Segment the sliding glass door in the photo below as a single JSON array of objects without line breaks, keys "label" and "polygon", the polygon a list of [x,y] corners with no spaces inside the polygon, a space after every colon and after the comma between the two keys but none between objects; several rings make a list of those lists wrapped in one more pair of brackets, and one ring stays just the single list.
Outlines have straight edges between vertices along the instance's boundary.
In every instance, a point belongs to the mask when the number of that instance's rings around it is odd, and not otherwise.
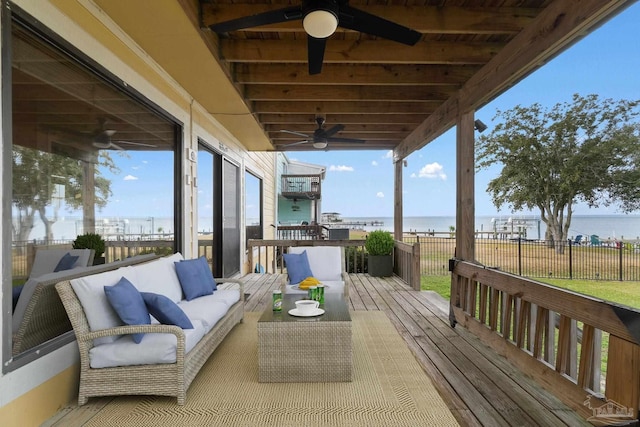
[{"label": "sliding glass door", "polygon": [[238,272],[240,268],[240,193],[239,167],[202,143],[199,147],[198,160],[198,233],[199,255],[204,255],[207,259],[214,275],[218,277],[228,277]]}]

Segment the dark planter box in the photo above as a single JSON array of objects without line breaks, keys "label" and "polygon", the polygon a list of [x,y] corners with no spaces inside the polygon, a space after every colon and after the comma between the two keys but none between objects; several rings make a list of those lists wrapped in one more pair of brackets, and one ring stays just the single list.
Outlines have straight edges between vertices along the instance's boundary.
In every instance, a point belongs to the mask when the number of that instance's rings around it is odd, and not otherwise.
[{"label": "dark planter box", "polygon": [[368,255],[368,272],[370,276],[377,277],[388,277],[393,275],[393,264],[391,255],[386,255],[378,256]]}]

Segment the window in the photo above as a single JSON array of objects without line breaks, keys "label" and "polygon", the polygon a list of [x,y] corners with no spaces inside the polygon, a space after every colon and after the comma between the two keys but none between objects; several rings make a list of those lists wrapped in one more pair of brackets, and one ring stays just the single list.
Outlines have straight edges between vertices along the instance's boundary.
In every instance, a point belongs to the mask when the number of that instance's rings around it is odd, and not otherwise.
[{"label": "window", "polygon": [[[11,68],[5,67],[3,87],[11,86],[12,98],[2,106],[12,124],[11,147],[4,152],[3,165],[13,173],[3,181],[4,194],[10,194],[11,228],[5,227],[4,241],[11,244],[3,253],[11,257],[2,264],[11,266],[10,271],[2,273],[4,294],[15,295],[16,303],[29,292],[22,293],[32,285],[35,254],[51,248],[69,249],[78,235],[89,233],[100,235],[106,244],[103,263],[142,253],[154,252],[162,254],[174,252],[180,211],[175,180],[182,175],[175,156],[180,126],[132,90],[119,85],[108,72],[92,63],[63,42],[54,42],[54,35],[46,36],[43,29],[27,28],[16,15],[9,30],[3,25],[3,38],[10,38]],[[36,347],[41,354],[55,347],[55,338],[66,330],[56,328],[57,332],[33,342],[26,348],[11,344],[9,351],[14,361],[29,352],[34,356]],[[4,321],[15,329],[27,317],[16,311]],[[12,339],[5,337],[4,342],[9,343]]]},{"label": "window", "polygon": [[263,239],[263,221],[262,188],[262,180],[250,172],[246,171],[245,174],[245,204],[246,240],[253,239]]}]

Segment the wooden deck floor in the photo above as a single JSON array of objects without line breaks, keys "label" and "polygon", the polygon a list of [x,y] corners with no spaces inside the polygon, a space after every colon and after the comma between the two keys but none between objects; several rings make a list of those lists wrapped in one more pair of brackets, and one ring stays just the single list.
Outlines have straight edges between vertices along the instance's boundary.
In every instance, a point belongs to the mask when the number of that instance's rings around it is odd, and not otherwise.
[{"label": "wooden deck floor", "polygon": [[[587,426],[591,425],[555,397],[537,385],[467,330],[461,327],[451,328],[448,319],[448,303],[430,292],[414,291],[398,278],[374,278],[364,274],[352,274],[349,301],[351,310],[376,310],[385,312],[436,386],[459,423],[464,426]],[[271,304],[272,290],[280,287],[282,276],[273,274],[251,274],[246,276],[245,292],[250,294],[245,311],[262,311]],[[44,425],[53,426],[62,426],[82,418],[83,408],[67,409],[66,413],[62,413]],[[103,398],[104,404],[108,404],[109,398]]]},{"label": "wooden deck floor", "polygon": [[[448,319],[448,302],[429,292],[414,291],[398,278],[374,278],[364,274],[351,274],[350,305],[351,310],[377,310],[385,312],[436,386],[462,426],[534,426],[591,425],[555,397],[537,385],[467,330],[461,327],[451,328]],[[252,295],[247,302],[246,311],[261,311],[271,303],[271,291],[280,286],[281,275],[268,275],[252,274],[247,277],[245,290]]]}]

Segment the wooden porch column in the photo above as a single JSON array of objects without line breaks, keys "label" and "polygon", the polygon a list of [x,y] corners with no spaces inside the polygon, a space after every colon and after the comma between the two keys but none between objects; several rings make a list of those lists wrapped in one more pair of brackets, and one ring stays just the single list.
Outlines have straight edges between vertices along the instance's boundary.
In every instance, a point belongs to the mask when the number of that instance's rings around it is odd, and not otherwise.
[{"label": "wooden porch column", "polygon": [[403,183],[402,176],[404,160],[400,159],[395,161],[394,165],[395,167],[394,174],[395,172],[394,183],[394,239],[398,241],[403,241],[403,202],[402,191]]},{"label": "wooden porch column", "polygon": [[474,111],[459,115],[457,124],[456,145],[456,256],[460,259],[474,262],[475,258],[474,234],[475,222],[474,176],[475,172],[474,136]]}]

